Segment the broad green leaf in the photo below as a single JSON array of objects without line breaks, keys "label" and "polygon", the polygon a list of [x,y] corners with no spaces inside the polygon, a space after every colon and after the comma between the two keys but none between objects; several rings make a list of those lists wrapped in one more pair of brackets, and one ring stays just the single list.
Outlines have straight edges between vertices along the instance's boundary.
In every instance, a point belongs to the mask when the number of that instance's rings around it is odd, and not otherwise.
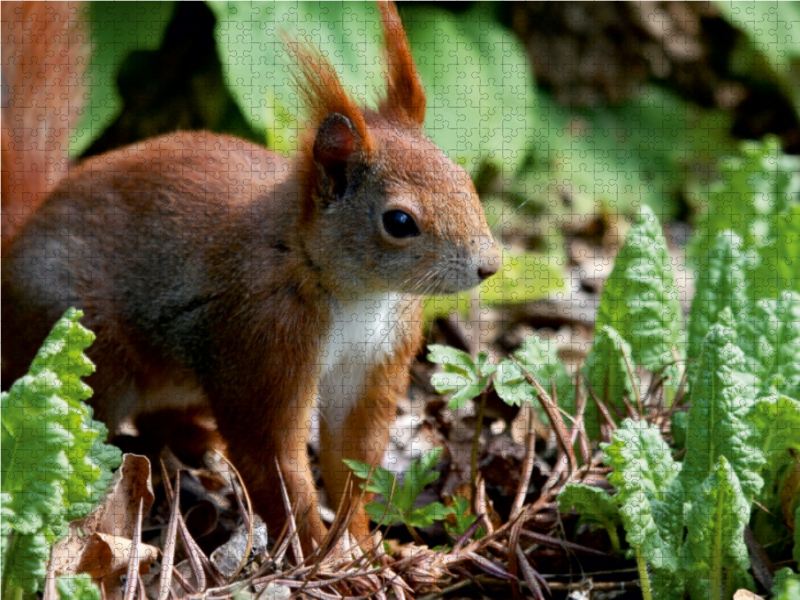
[{"label": "broad green leaf", "polygon": [[684,486],[689,497],[693,496],[712,472],[721,457],[725,457],[733,469],[749,502],[756,497],[763,484],[759,472],[764,463],[764,455],[754,446],[753,429],[748,420],[748,414],[755,403],[755,390],[750,390],[737,379],[737,373],[746,372],[744,355],[737,345],[737,336],[733,328],[731,310],[727,307],[718,316],[717,323],[711,327],[703,342],[700,358],[696,368],[691,371],[688,443],[682,474]]},{"label": "broad green leaf", "polygon": [[730,308],[736,324],[744,318],[748,307],[747,280],[748,260],[742,250],[742,239],[730,230],[716,235],[714,242],[707,255],[700,257],[698,273],[695,284],[696,290],[692,301],[688,329],[688,347],[687,354],[690,359],[698,359],[702,343],[711,325],[715,324],[719,313],[726,308]]},{"label": "broad green leaf", "polygon": [[499,272],[481,285],[480,292],[481,306],[497,306],[530,302],[544,298],[558,291],[563,290],[565,285],[560,265],[555,257],[528,252],[516,252],[505,249],[502,252],[502,266]]},{"label": "broad green leaf", "polygon": [[[596,327],[612,326],[630,344],[633,362],[651,370],[657,370],[683,359],[683,326],[682,311],[672,269],[672,264],[659,220],[650,208],[643,206],[615,262],[614,268],[604,287],[598,312]],[[668,368],[674,386],[677,378],[678,369],[673,365]]]},{"label": "broad green leaf", "polygon": [[[477,4],[471,10],[455,15],[438,7],[408,5],[402,12],[405,27],[428,98],[425,128],[427,133],[450,158],[462,165],[474,175],[485,161],[501,170],[515,170],[521,165],[525,150],[535,142],[534,133],[529,126],[538,114],[531,66],[522,44],[517,37],[498,22],[489,5]],[[485,27],[490,21],[493,27]]]},{"label": "broad green leaf", "polygon": [[603,445],[607,458],[607,463],[615,469],[609,476],[609,482],[619,491],[615,497],[629,544],[640,549],[643,556],[655,569],[674,572],[678,566],[676,554],[680,541],[671,536],[675,529],[672,525],[662,528],[665,524],[657,522],[654,517],[653,502],[663,501],[663,493],[670,489],[681,467],[672,460],[670,448],[661,438],[658,429],[641,422],[625,420],[620,428],[614,432],[612,443]]},{"label": "broad green leaf", "polygon": [[[636,400],[636,391],[640,384],[636,375],[630,346],[612,326],[605,326],[596,330],[592,344],[592,348],[587,358],[583,371],[589,385],[597,396],[609,410],[609,415],[614,422],[619,422],[613,409],[625,416],[627,409],[624,398],[634,405]],[[599,439],[601,423],[605,422],[600,412],[600,408],[590,395],[587,399],[588,405],[584,413],[584,419],[587,435],[592,439]]]},{"label": "broad green leaf", "polygon": [[[554,255],[546,255],[530,252],[520,252],[502,248],[502,267],[498,273],[481,284],[478,296],[481,306],[498,306],[523,303],[539,300],[564,289],[564,280],[560,263],[562,259]],[[468,315],[473,304],[473,292],[469,291],[454,295],[432,296],[423,300],[424,318],[429,321],[439,316],[445,316],[455,311],[463,315]]]},{"label": "broad green leaf", "polygon": [[135,50],[157,50],[160,46],[165,31],[173,12],[174,2],[147,2],[87,2],[81,12],[84,21],[90,25],[91,55],[84,77],[84,84],[88,91],[79,125],[73,133],[70,144],[70,154],[77,157],[90,146],[122,111],[122,100],[115,85],[122,62]]},{"label": "broad green leaf", "polygon": [[255,131],[263,135],[270,148],[285,153],[294,151],[298,145],[298,133],[306,130],[298,116],[304,113],[292,74],[291,57],[286,51],[281,35],[285,33],[294,39],[308,41],[319,49],[336,69],[346,89],[362,104],[366,98],[375,98],[377,90],[383,90],[384,83],[381,71],[382,33],[379,11],[373,3],[271,2],[265,3],[207,2],[217,20],[215,32],[224,77],[243,114]]},{"label": "broad green leaf", "polygon": [[615,552],[620,552],[620,545],[616,529],[620,519],[619,510],[615,501],[607,492],[596,487],[580,484],[568,484],[558,497],[561,512],[566,513],[573,507],[580,516],[580,522],[591,523],[602,526],[608,532]]},{"label": "broad green leaf", "polygon": [[692,600],[714,600],[720,598],[729,598],[738,586],[752,588],[752,581],[747,573],[750,565],[744,539],[744,530],[750,516],[750,504],[733,467],[724,456],[720,456],[704,481],[692,495],[692,504],[687,516],[688,536],[683,548],[682,560],[686,570],[686,584]]}]

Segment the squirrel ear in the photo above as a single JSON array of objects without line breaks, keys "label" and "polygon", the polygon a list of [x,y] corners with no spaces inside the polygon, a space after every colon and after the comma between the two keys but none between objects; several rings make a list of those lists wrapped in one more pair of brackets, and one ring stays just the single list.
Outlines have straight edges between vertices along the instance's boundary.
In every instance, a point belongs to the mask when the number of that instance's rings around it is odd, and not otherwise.
[{"label": "squirrel ear", "polygon": [[328,177],[334,197],[338,200],[345,195],[348,186],[347,167],[349,163],[361,150],[362,141],[356,130],[355,126],[349,118],[339,113],[333,113],[324,119],[318,129],[314,143],[313,150],[314,159]]}]

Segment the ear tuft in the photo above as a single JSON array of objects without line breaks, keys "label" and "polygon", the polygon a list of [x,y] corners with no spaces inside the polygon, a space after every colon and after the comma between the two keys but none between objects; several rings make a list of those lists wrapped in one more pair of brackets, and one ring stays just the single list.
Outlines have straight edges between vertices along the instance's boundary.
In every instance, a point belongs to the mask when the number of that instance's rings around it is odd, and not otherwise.
[{"label": "ear tuft", "polygon": [[420,126],[424,123],[426,108],[426,98],[420,77],[417,71],[404,29],[396,8],[393,2],[379,2],[382,18],[386,44],[385,55],[387,66],[387,90],[385,99],[381,102],[380,113],[398,120]]},{"label": "ear tuft", "polygon": [[314,160],[324,171],[332,188],[332,192],[336,199],[343,197],[347,190],[348,184],[347,166],[362,150],[362,140],[358,134],[355,126],[349,118],[339,113],[334,113],[325,118],[319,126],[314,143],[313,150]]}]

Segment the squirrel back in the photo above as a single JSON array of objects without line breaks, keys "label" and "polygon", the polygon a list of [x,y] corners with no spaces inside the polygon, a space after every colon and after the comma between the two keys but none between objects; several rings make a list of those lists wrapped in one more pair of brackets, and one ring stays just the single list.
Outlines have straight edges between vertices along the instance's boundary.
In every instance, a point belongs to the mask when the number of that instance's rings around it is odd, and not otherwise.
[{"label": "squirrel back", "polygon": [[[293,502],[305,519],[300,534],[306,548],[325,538],[306,452],[310,423],[318,413],[320,458],[325,485],[333,502],[353,501],[343,458],[379,465],[387,445],[397,397],[405,394],[411,364],[422,340],[420,298],[431,293],[452,293],[471,288],[498,271],[499,255],[471,179],[424,134],[425,95],[395,6],[383,1],[380,6],[386,41],[386,90],[375,111],[358,106],[347,94],[330,62],[309,44],[288,41],[298,87],[308,111],[309,128],[293,162],[249,142],[206,132],[179,132],[143,142],[82,162],[23,225],[2,259],[2,347],[14,343],[14,354],[3,361],[3,386],[21,375],[50,327],[69,305],[85,310],[84,324],[98,335],[88,354],[99,366],[89,382],[97,415],[113,429],[124,418],[138,412],[209,405],[259,512],[273,532],[281,530],[285,517],[280,496],[281,475]],[[362,505],[371,498],[367,493],[353,514],[350,530],[363,541],[370,527]],[[174,432],[164,425],[167,442]]]},{"label": "squirrel back", "polygon": [[80,18],[81,2],[2,2],[2,78],[3,94],[2,117],[3,124],[1,157],[2,169],[2,245],[3,253],[14,234],[69,172],[69,138],[81,115],[86,89],[82,80],[88,54],[88,35]]}]

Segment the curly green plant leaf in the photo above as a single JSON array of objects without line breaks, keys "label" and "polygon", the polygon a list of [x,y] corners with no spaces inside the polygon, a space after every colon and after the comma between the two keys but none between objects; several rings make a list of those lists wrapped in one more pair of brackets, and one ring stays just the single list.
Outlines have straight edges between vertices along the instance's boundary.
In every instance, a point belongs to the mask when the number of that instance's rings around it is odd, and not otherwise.
[{"label": "curly green plant leaf", "polygon": [[682,561],[686,570],[686,584],[692,600],[711,600],[719,598],[729,598],[737,587],[753,588],[753,583],[748,574],[749,561],[744,539],[744,530],[750,516],[750,503],[742,489],[735,471],[725,456],[720,456],[706,479],[697,489],[687,516],[688,536],[683,548]]},{"label": "curly green plant leaf", "polygon": [[[666,527],[656,520],[653,504],[666,500],[665,493],[675,490],[674,483],[681,466],[672,459],[670,448],[662,438],[657,428],[638,421],[625,420],[620,428],[614,432],[612,444],[603,444],[608,463],[613,469],[608,481],[619,491],[615,498],[626,533],[626,539],[631,546],[639,549],[643,558],[655,569],[673,572],[677,569],[677,550],[680,544],[680,537],[672,535],[676,529],[671,523]],[[681,494],[676,498],[670,498],[674,510],[678,513],[682,510]]]},{"label": "curly green plant leaf", "polygon": [[667,373],[674,387],[677,383],[678,369],[674,363],[682,361],[684,357],[682,310],[672,268],[672,263],[659,219],[648,206],[643,206],[616,259],[614,268],[604,287],[598,312],[596,327],[612,326],[630,345],[633,363],[654,371],[667,367]]},{"label": "curly green plant leaf", "polygon": [[67,523],[88,514],[111,479],[111,470],[120,464],[120,451],[104,443],[108,431],[102,424],[92,419],[92,411],[81,401],[91,396],[91,390],[80,379],[94,372],[94,366],[82,352],[94,341],[94,335],[77,322],[83,313],[71,308],[55,326],[37,354],[27,375],[16,381],[8,392],[0,395],[2,431],[2,505],[4,520],[4,534],[11,530],[12,540],[4,557],[3,578],[28,591],[35,590],[43,575],[44,563],[37,562],[43,555],[46,560],[48,545],[65,533]]},{"label": "curly green plant leaf", "polygon": [[693,497],[712,472],[720,457],[724,456],[730,464],[737,477],[746,496],[750,501],[755,498],[764,483],[759,473],[764,463],[763,453],[755,446],[754,431],[748,420],[748,414],[756,400],[754,391],[750,390],[737,379],[737,373],[746,372],[745,357],[738,346],[730,309],[726,308],[720,313],[717,324],[712,326],[704,340],[700,359],[696,368],[692,370],[687,451],[682,472],[684,487],[689,497]]},{"label": "curly green plant leaf", "polygon": [[[635,373],[630,346],[612,326],[604,326],[595,331],[591,352],[587,358],[583,371],[588,384],[597,396],[609,410],[609,416],[615,424],[620,420],[616,415],[625,415],[627,411],[625,397],[630,403],[635,403],[639,380]],[[600,439],[600,427],[604,420],[600,412],[600,408],[590,396],[584,416],[587,435],[593,439]]]}]

